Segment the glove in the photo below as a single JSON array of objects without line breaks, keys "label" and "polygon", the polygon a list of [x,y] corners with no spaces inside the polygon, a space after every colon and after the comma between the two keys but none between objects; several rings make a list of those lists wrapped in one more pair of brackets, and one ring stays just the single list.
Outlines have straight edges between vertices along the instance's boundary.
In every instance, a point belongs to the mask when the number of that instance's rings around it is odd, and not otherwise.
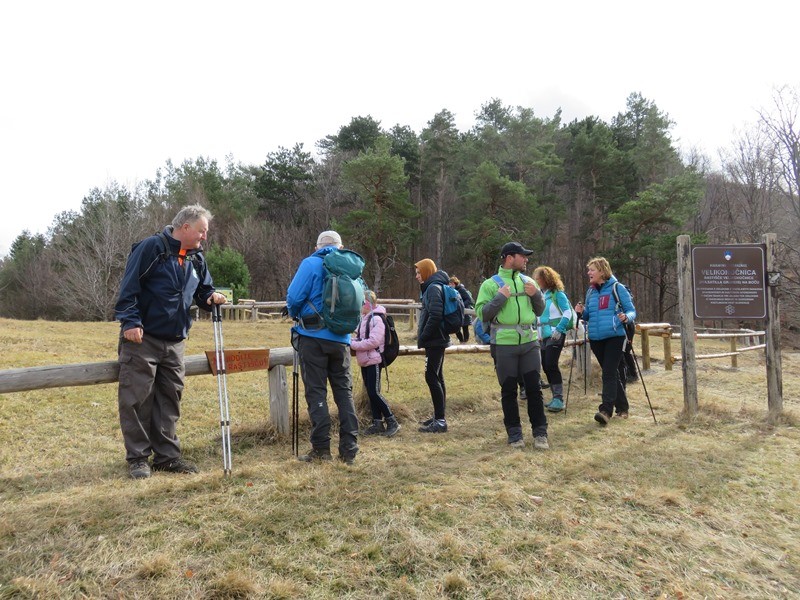
[{"label": "glove", "polygon": [[562,338],[562,334],[559,330],[555,329],[553,329],[551,333],[551,339],[553,342],[557,342]]},{"label": "glove", "polygon": [[286,318],[289,316],[288,307],[289,306],[284,306],[281,311],[281,317]]}]

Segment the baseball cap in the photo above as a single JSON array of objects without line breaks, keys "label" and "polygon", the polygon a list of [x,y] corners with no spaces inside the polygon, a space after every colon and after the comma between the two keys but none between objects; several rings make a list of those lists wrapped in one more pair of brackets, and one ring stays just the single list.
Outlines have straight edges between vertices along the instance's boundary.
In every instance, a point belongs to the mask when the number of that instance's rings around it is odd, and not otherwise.
[{"label": "baseball cap", "polygon": [[528,256],[534,253],[532,250],[525,249],[520,243],[516,242],[507,242],[502,248],[500,254],[501,258],[513,254],[522,254]]},{"label": "baseball cap", "polygon": [[328,230],[320,233],[317,240],[317,246],[321,246],[340,245],[342,244],[341,236],[337,232],[332,230]]}]

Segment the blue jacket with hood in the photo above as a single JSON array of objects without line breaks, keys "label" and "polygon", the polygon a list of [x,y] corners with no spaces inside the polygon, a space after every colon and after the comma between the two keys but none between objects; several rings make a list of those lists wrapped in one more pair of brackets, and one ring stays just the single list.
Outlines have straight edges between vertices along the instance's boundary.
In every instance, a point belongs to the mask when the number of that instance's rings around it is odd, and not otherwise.
[{"label": "blue jacket with hood", "polygon": [[162,240],[157,234],[146,238],[134,246],[128,258],[115,309],[115,319],[121,322],[122,331],[142,326],[144,334],[166,341],[179,341],[185,339],[192,324],[190,310],[193,300],[201,308],[207,311],[212,310],[206,301],[215,291],[203,254],[198,250],[188,250],[183,266],[179,265],[178,255],[181,246],[180,242],[172,237],[172,225],[163,230],[170,252],[165,254]]},{"label": "blue jacket with hood", "polygon": [[[339,335],[332,332],[326,328],[321,316],[323,309],[323,298],[325,279],[323,260],[326,255],[335,250],[336,246],[327,246],[318,250],[302,261],[287,291],[287,308],[290,316],[302,320],[291,329],[300,335],[322,339],[349,345],[350,341],[350,334]],[[307,317],[315,324],[304,327],[301,321]],[[309,307],[309,302],[314,305]]]},{"label": "blue jacket with hood", "polygon": [[582,318],[588,325],[588,335],[590,340],[601,340],[613,337],[622,337],[626,335],[625,325],[619,320],[617,315],[621,312],[625,313],[629,321],[633,322],[637,315],[630,293],[622,283],[616,286],[621,306],[617,305],[614,293],[614,284],[618,283],[616,277],[612,277],[601,286],[590,286],[587,292]]}]

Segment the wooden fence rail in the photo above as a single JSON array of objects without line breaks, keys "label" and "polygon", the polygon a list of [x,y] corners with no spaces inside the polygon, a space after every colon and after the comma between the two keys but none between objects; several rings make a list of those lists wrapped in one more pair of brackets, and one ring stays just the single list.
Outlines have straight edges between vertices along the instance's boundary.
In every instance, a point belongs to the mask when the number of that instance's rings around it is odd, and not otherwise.
[{"label": "wooden fence rail", "polygon": [[[114,383],[118,381],[119,371],[118,360],[99,362],[12,369],[0,371],[0,394],[51,388]],[[270,420],[279,432],[288,433],[289,421],[288,381],[285,368],[293,363],[293,350],[289,347],[269,349],[269,375]],[[667,323],[637,324],[637,330],[640,334],[642,347],[641,356],[643,370],[650,370],[649,338],[652,334],[662,337],[664,344],[664,362],[666,370],[671,370],[674,363],[681,361],[682,357],[672,355],[670,340],[681,336]],[[697,337],[731,339],[731,352],[702,355],[698,355],[696,359],[710,359],[730,357],[732,366],[736,367],[738,354],[765,348],[765,343],[737,348],[736,340],[743,337],[752,338],[765,335],[763,331],[744,330],[737,332],[699,334]],[[208,375],[212,373],[206,354],[185,356],[185,370],[187,376]],[[451,346],[445,350],[449,354],[488,353],[490,349],[487,345],[464,344]],[[568,338],[564,347],[583,346],[577,357],[586,365],[584,371],[588,376],[591,366],[590,353],[583,339],[572,340]],[[413,346],[400,346],[399,356],[424,355],[424,350]]]}]

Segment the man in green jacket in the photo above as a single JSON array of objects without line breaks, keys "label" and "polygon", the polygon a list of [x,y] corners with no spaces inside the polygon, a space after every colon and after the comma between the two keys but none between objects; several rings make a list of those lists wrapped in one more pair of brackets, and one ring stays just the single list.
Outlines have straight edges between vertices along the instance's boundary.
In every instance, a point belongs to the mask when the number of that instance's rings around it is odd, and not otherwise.
[{"label": "man in green jacket", "polygon": [[517,398],[518,377],[522,377],[527,397],[528,415],[531,423],[535,449],[548,449],[547,420],[545,415],[539,375],[541,364],[540,346],[536,327],[537,319],[544,311],[545,300],[534,280],[524,275],[528,260],[533,251],[525,249],[519,242],[509,242],[503,246],[500,253],[501,263],[498,274],[485,280],[480,287],[476,307],[477,316],[484,324],[484,331],[490,325],[491,337],[490,341],[496,358],[495,367],[501,390],[501,401],[509,444],[516,448],[525,448]]}]

